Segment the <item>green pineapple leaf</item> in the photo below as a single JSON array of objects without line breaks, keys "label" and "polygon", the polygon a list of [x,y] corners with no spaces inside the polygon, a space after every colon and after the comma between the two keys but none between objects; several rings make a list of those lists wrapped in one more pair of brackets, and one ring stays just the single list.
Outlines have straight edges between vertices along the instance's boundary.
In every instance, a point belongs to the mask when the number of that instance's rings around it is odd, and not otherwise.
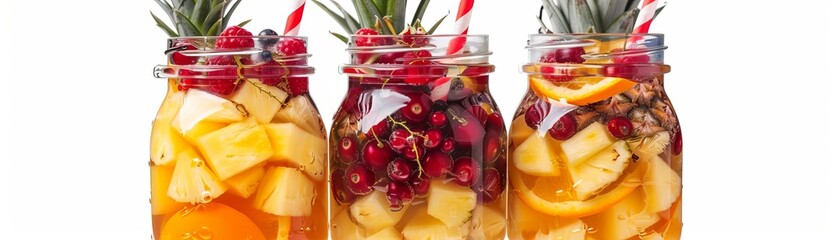
[{"label": "green pineapple leaf", "polygon": [[[236,0],[227,12],[225,16],[223,18],[222,23],[219,29],[223,30],[224,29],[228,26],[230,18],[232,17],[232,13],[235,11],[239,4],[240,4],[241,0]],[[189,0],[185,0],[188,2],[189,2]]]},{"label": "green pineapple leaf", "polygon": [[222,19],[217,19],[214,24],[208,29],[208,33],[214,36],[215,36],[219,35],[220,31],[220,29],[219,28],[222,22]]},{"label": "green pineapple leaf", "polygon": [[587,5],[591,14],[593,20],[597,30],[602,30],[597,32],[601,32],[604,28],[601,18],[599,10],[599,6],[597,4],[597,0],[586,0]]},{"label": "green pineapple leaf", "polygon": [[397,34],[401,33],[404,29],[406,25],[405,19],[407,0],[396,0],[392,1],[388,1],[392,3],[392,11],[388,14],[392,16],[393,24]]},{"label": "green pineapple leaf", "polygon": [[663,5],[657,8],[652,19],[654,20],[666,6],[667,3],[665,2],[664,1]]},{"label": "green pineapple leaf", "polygon": [[430,1],[431,0],[421,0],[412,19],[410,23],[411,25],[415,24],[419,21],[422,21],[425,11]]},{"label": "green pineapple leaf", "polygon": [[242,27],[243,27],[248,24],[248,23],[252,21],[252,19],[247,19],[249,20],[246,20],[238,24],[237,26]]},{"label": "green pineapple leaf", "polygon": [[[371,18],[376,20],[377,21],[382,19],[385,15],[376,7],[374,2],[372,1],[374,0],[360,0],[359,2],[361,3],[366,10],[367,13],[369,13]],[[385,27],[382,28],[385,29],[389,32],[390,32],[389,28]],[[397,34],[395,33],[391,32],[391,34]]]},{"label": "green pineapple leaf", "polygon": [[450,12],[446,12],[448,13],[445,15],[436,22],[427,32],[429,35],[434,33],[439,25],[449,16]]},{"label": "green pineapple leaf", "polygon": [[188,16],[181,12],[176,10],[177,17],[179,18],[180,22],[180,24],[186,28],[188,30],[186,34],[182,34],[182,36],[205,36],[207,35],[203,32],[202,32],[200,28],[198,28],[196,24],[191,21],[190,20]]},{"label": "green pineapple leaf", "polygon": [[197,26],[202,26],[203,24],[203,20],[205,20],[199,16],[206,16],[208,12],[203,12],[206,7],[206,1],[202,0],[196,0],[196,6],[195,11],[193,11],[190,18],[193,23]]},{"label": "green pineapple leaf", "polygon": [[202,23],[202,28],[204,29],[208,29],[207,32],[209,34],[215,34],[215,32],[209,30],[211,26],[215,24],[217,21],[214,19],[219,19],[224,9],[226,0],[219,4],[215,4],[210,10],[204,19]]},{"label": "green pineapple leaf", "polygon": [[337,38],[344,43],[348,43],[349,42],[347,37],[337,33],[330,31],[329,32],[330,34]]},{"label": "green pineapple leaf", "polygon": [[[316,0],[312,0],[313,4],[314,3],[323,10],[339,24],[348,34],[352,34],[353,32],[348,24],[346,19],[340,16],[336,13],[327,7],[322,3]],[[339,6],[340,7],[338,3],[333,1],[333,3]]]},{"label": "green pineapple leaf", "polygon": [[570,28],[565,20],[565,18],[558,6],[553,3],[552,0],[542,0],[544,8],[548,13],[554,32],[561,33],[569,33]]},{"label": "green pineapple leaf", "polygon": [[344,20],[349,28],[348,34],[354,34],[357,30],[361,28],[359,22],[352,16],[339,4],[335,1],[331,0],[333,4],[337,7],[342,14]]},{"label": "green pineapple leaf", "polygon": [[588,6],[586,0],[571,0],[569,7],[570,7],[568,17],[569,15],[571,31],[574,33],[595,33],[600,32],[597,27],[594,21]]},{"label": "green pineapple leaf", "polygon": [[604,28],[609,28],[605,25],[612,23],[618,17],[624,13],[627,5],[627,0],[598,0],[598,7],[600,14],[601,22]]},{"label": "green pineapple leaf", "polygon": [[626,12],[622,15],[617,18],[613,23],[611,23],[606,32],[613,33],[632,33],[634,25],[637,18],[640,10],[636,9],[631,10]]},{"label": "green pineapple leaf", "polygon": [[163,30],[165,32],[171,37],[176,37],[179,35],[169,27],[160,19],[156,16],[150,11],[150,13],[157,24],[157,26]]},{"label": "green pineapple leaf", "polygon": [[368,12],[368,8],[366,7],[365,0],[353,0],[354,7],[356,10],[357,15],[361,23],[361,26],[365,28],[373,28],[374,24],[375,24],[375,20],[372,14],[373,13]]}]

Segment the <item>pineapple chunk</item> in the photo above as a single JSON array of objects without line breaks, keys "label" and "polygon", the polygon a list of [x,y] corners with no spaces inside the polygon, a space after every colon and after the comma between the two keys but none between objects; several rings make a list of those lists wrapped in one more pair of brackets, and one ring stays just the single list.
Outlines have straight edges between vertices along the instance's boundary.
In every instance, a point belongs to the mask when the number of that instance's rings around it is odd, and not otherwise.
[{"label": "pineapple chunk", "polygon": [[561,169],[555,158],[558,157],[552,150],[547,143],[546,139],[534,133],[524,141],[521,145],[517,147],[513,154],[513,158],[516,168],[529,175],[542,176],[559,176],[561,173]]},{"label": "pineapple chunk", "polygon": [[578,219],[563,219],[553,223],[554,227],[550,228],[547,232],[538,232],[535,237],[536,240],[586,240],[586,228],[585,223]]},{"label": "pineapple chunk", "polygon": [[151,161],[156,165],[164,165],[171,166],[179,153],[184,149],[189,148],[188,144],[184,141],[182,137],[176,132],[171,123],[173,119],[181,107],[184,100],[184,92],[173,92],[168,94],[166,98],[160,107],[153,123],[151,136],[150,151]]},{"label": "pineapple chunk", "polygon": [[243,198],[248,198],[257,190],[258,186],[264,175],[265,171],[261,165],[253,167],[248,170],[234,176],[224,181],[224,183],[228,185],[230,193]]},{"label": "pineapple chunk", "polygon": [[366,238],[366,240],[401,240],[402,238],[401,234],[393,227],[387,227],[373,234]]},{"label": "pineapple chunk", "polygon": [[207,121],[202,121],[197,123],[190,129],[183,130],[175,128],[179,132],[183,133],[184,138],[190,143],[194,145],[198,145],[198,139],[207,134],[228,126],[228,123],[215,122]]},{"label": "pineapple chunk", "polygon": [[420,211],[417,215],[410,219],[402,231],[402,235],[405,240],[459,240],[463,238],[461,234],[460,226],[449,227],[438,219],[427,214],[428,210],[424,211]]},{"label": "pineapple chunk", "polygon": [[644,192],[639,188],[620,202],[612,207],[600,213],[583,219],[583,221],[595,230],[589,233],[598,239],[628,239],[639,235],[662,218],[656,213],[650,212],[645,210],[645,199]]},{"label": "pineapple chunk", "polygon": [[285,123],[292,123],[303,129],[309,133],[316,136],[320,136],[324,135],[321,127],[322,125],[318,111],[307,96],[302,95],[293,98],[288,102],[284,108],[277,112],[273,119],[274,122]]},{"label": "pineapple chunk", "polygon": [[273,167],[266,172],[262,182],[255,196],[253,204],[254,208],[262,210],[264,212],[281,216],[307,216],[311,215],[312,207],[315,196],[315,185],[296,169],[284,167]]},{"label": "pineapple chunk", "polygon": [[273,154],[270,159],[271,162],[277,162],[299,168],[304,171],[307,175],[318,182],[322,181],[325,175],[325,164],[327,156],[327,146],[326,139],[319,136],[310,134],[292,123],[284,123],[282,124],[268,124],[264,125],[272,146]]},{"label": "pineapple chunk", "polygon": [[473,211],[477,204],[477,194],[469,188],[459,186],[451,182],[447,184],[439,180],[433,180],[429,189],[428,204],[428,215],[432,216],[438,219],[448,227],[455,227],[460,226],[470,221]]},{"label": "pineapple chunk", "polygon": [[350,213],[354,220],[368,233],[375,233],[385,228],[393,226],[401,220],[407,208],[403,208],[402,210],[395,212],[389,209],[390,204],[386,198],[385,193],[378,191],[374,191],[370,194],[358,199],[349,207]]},{"label": "pineapple chunk", "polygon": [[227,186],[206,166],[205,161],[198,156],[193,150],[188,150],[180,153],[178,156],[171,181],[168,190],[168,196],[178,202],[195,204],[198,203],[206,203],[220,196],[227,190]]},{"label": "pineapple chunk", "polygon": [[241,88],[229,99],[232,101],[238,103],[244,106],[248,114],[256,119],[260,123],[266,123],[270,122],[277,112],[282,106],[288,96],[286,92],[276,87],[266,85],[257,80],[248,79],[243,83]]},{"label": "pineapple chunk", "polygon": [[584,129],[580,131],[567,140],[560,144],[568,162],[569,167],[575,166],[590,158],[615,142],[611,140],[610,134],[604,125],[598,122],[594,122]]},{"label": "pineapple chunk", "polygon": [[240,121],[245,117],[242,112],[238,109],[236,104],[228,100],[200,90],[192,89],[187,91],[181,108],[176,119],[172,124],[183,133],[188,130],[192,129],[198,123],[204,121],[224,123],[230,123]]},{"label": "pineapple chunk", "polygon": [[625,141],[621,140],[612,145],[586,161],[572,168],[570,172],[572,177],[577,195],[580,199],[585,199],[597,193],[619,178],[627,167],[632,154],[629,150],[629,146]]},{"label": "pineapple chunk", "polygon": [[287,240],[290,238],[291,232],[291,217],[287,216],[280,216],[278,219],[277,235],[276,240]]},{"label": "pineapple chunk", "polygon": [[197,146],[215,173],[223,180],[227,179],[267,160],[273,153],[268,136],[263,127],[257,124],[255,120],[250,119],[245,121],[235,123],[199,138]]},{"label": "pineapple chunk", "polygon": [[151,206],[153,215],[166,214],[174,212],[183,208],[185,204],[177,202],[167,196],[168,187],[171,181],[172,175],[174,171],[174,167],[162,166],[150,166],[151,174]]},{"label": "pineapple chunk", "polygon": [[470,227],[471,231],[468,233],[469,239],[480,240],[485,240],[504,239],[505,234],[506,221],[504,213],[500,212],[499,211],[485,206],[476,209],[475,217],[472,219]]},{"label": "pineapple chunk", "polygon": [[670,134],[666,131],[662,131],[651,136],[628,140],[632,152],[642,158],[650,158],[654,156],[658,155],[665,151],[666,147],[670,144]]},{"label": "pineapple chunk", "polygon": [[533,134],[535,130],[529,127],[526,123],[525,116],[520,116],[513,121],[511,125],[510,132],[510,138],[512,146],[510,147],[515,147],[521,144]]},{"label": "pineapple chunk", "polygon": [[514,234],[530,235],[534,234],[540,230],[544,224],[548,224],[554,221],[553,217],[544,214],[538,211],[533,209],[524,202],[515,194],[511,194],[509,198],[511,199],[510,220],[510,234],[512,239],[520,239],[524,236],[511,236]]},{"label": "pineapple chunk", "polygon": [[332,239],[341,240],[351,240],[362,239],[359,227],[352,221],[346,208],[340,208],[334,216],[332,217],[330,222],[331,226],[331,235]]},{"label": "pineapple chunk", "polygon": [[667,210],[676,200],[681,195],[681,179],[677,173],[661,158],[657,156],[653,156],[650,160],[650,167],[643,179],[643,188],[647,196],[647,210],[651,212],[655,213]]}]

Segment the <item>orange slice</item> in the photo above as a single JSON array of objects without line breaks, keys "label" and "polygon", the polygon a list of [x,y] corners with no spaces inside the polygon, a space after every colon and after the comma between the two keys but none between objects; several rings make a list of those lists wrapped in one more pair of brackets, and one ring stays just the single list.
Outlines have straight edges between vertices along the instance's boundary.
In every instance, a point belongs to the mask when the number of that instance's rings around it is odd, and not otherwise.
[{"label": "orange slice", "polygon": [[537,77],[531,77],[531,88],[538,94],[542,96],[557,100],[565,99],[570,104],[581,106],[600,101],[630,89],[638,83],[627,79],[612,77],[579,77],[569,82],[553,82]]},{"label": "orange slice", "polygon": [[[611,191],[606,192],[587,200],[578,200],[576,194],[573,189],[573,181],[568,177],[541,177],[525,175],[517,169],[510,170],[510,181],[514,188],[516,193],[520,199],[533,209],[548,215],[569,218],[578,218],[593,215],[603,211],[616,204],[629,195],[638,187],[641,185],[641,180],[646,171],[647,167],[639,165],[635,170],[625,177]],[[646,164],[642,162],[639,164]]]}]

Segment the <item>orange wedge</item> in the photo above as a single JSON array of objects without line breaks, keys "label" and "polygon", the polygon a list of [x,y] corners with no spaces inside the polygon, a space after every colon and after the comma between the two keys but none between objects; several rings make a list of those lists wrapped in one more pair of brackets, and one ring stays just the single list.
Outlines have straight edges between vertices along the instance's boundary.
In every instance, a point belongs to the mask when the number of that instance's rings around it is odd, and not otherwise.
[{"label": "orange wedge", "polygon": [[553,82],[537,77],[530,77],[531,89],[541,96],[557,100],[565,99],[570,104],[581,106],[600,101],[630,89],[638,83],[627,79],[612,77],[580,77],[568,82]]},{"label": "orange wedge", "polygon": [[[517,169],[510,170],[510,181],[513,186],[518,197],[529,206],[533,209],[548,215],[569,218],[579,218],[593,215],[603,211],[613,206],[632,193],[635,189],[641,185],[641,180],[644,175],[648,167],[640,165],[627,176],[610,191],[587,200],[578,200],[573,189],[573,181],[568,177],[541,177],[525,175]],[[639,164],[646,164],[643,161]]]}]

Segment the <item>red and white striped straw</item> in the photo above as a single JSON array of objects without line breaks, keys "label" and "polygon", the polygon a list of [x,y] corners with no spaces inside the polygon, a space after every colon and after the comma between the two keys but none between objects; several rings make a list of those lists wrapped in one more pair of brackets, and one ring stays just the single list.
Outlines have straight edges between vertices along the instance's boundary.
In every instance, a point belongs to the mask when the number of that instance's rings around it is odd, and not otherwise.
[{"label": "red and white striped straw", "polygon": [[[457,14],[454,31],[456,34],[465,35],[468,33],[472,10],[474,4],[474,0],[461,0],[460,3]],[[461,36],[454,38],[450,43],[446,54],[456,54],[462,52],[467,38]]]},{"label": "red and white striped straw", "polygon": [[633,33],[640,34],[644,34],[648,33],[651,24],[657,8],[658,4],[658,0],[645,0],[643,3],[637,20],[635,26]]},{"label": "red and white striped straw", "polygon": [[288,15],[284,32],[284,35],[295,36],[299,34],[300,26],[301,20],[302,22],[303,13],[305,5],[305,0],[292,0],[293,5],[292,6],[292,12]]}]

